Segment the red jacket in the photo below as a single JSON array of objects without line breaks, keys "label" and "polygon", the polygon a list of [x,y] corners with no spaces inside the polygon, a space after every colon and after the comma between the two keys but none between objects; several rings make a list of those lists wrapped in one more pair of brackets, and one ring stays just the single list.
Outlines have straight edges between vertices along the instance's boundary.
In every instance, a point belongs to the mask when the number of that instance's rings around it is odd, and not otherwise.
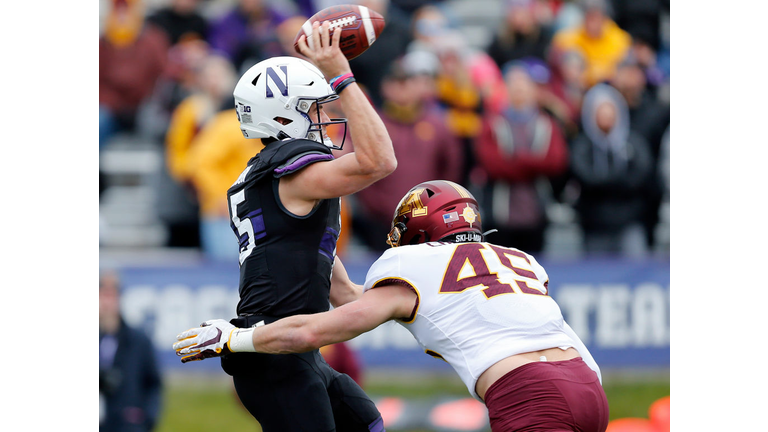
[{"label": "red jacket", "polygon": [[125,47],[117,47],[111,44],[103,37],[99,39],[99,104],[107,106],[112,112],[134,112],[143,100],[152,93],[156,82],[165,69],[168,46],[168,40],[163,32],[151,25],[147,25],[134,43]]},{"label": "red jacket", "polygon": [[439,111],[430,110],[420,115],[415,121],[407,123],[396,120],[384,113],[380,114],[391,138],[398,163],[397,168],[393,173],[355,194],[360,204],[365,207],[366,213],[376,221],[382,224],[391,224],[393,210],[406,192],[415,185],[425,181],[439,179],[460,182],[463,164],[461,143],[450,131],[445,122],[445,118]]},{"label": "red jacket", "polygon": [[503,121],[502,117],[484,121],[482,132],[476,143],[476,152],[478,164],[482,167],[491,180],[505,180],[509,182],[531,182],[541,176],[554,176],[563,173],[568,165],[568,150],[562,132],[557,124],[547,114],[540,114],[539,119],[542,128],[551,131],[547,140],[539,145],[528,143],[516,143],[511,153],[505,151],[498,141],[497,131],[494,130],[494,123]]}]

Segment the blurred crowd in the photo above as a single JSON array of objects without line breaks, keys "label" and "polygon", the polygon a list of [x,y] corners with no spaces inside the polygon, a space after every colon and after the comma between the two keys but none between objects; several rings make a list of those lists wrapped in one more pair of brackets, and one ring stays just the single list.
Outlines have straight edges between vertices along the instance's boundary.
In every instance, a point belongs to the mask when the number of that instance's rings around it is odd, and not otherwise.
[{"label": "blurred crowd", "polygon": [[[658,226],[661,205],[669,200],[669,41],[663,18],[669,15],[669,0],[497,0],[502,16],[486,29],[488,44],[473,44],[463,31],[459,3],[489,4],[467,0],[365,0],[361,1],[307,0],[103,0],[99,52],[99,151],[107,150],[116,136],[130,134],[156,144],[164,154],[156,211],[168,230],[167,247],[197,247],[213,259],[232,259],[238,255],[228,218],[226,192],[249,160],[262,148],[260,141],[243,139],[234,110],[232,91],[239,75],[261,60],[278,55],[298,56],[292,43],[303,22],[316,11],[336,3],[357,3],[379,12],[388,24],[369,51],[350,62],[354,74],[387,125],[399,163],[395,173],[343,201],[344,235],[340,241],[339,254],[350,244],[376,252],[386,249],[385,239],[397,201],[412,185],[432,179],[447,179],[463,184],[481,201],[484,228],[498,230],[488,240],[537,254],[543,251],[553,208],[570,208],[582,235],[581,245],[586,253],[642,257],[659,250]],[[330,105],[331,117],[344,115],[338,103]],[[100,193],[110,187],[108,178],[100,176]],[[354,143],[347,137],[343,152],[353,151]]]}]

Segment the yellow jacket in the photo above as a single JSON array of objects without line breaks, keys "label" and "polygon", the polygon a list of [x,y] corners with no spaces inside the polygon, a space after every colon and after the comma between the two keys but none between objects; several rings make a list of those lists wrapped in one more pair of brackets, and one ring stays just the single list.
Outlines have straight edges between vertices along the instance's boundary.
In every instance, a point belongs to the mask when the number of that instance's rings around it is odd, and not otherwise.
[{"label": "yellow jacket", "polygon": [[246,166],[248,161],[264,147],[260,139],[247,139],[243,137],[235,111],[231,109],[219,113],[210,119],[192,142],[189,158],[190,176],[196,188],[202,216],[220,217],[228,215],[226,192]]},{"label": "yellow jacket", "polygon": [[189,158],[192,142],[206,121],[214,114],[212,104],[209,100],[201,95],[194,94],[184,99],[176,108],[172,114],[168,130],[166,134],[166,149],[167,167],[170,174],[174,179],[180,182],[190,181],[191,171]]},{"label": "yellow jacket", "polygon": [[454,134],[460,137],[474,137],[479,134],[481,126],[481,117],[476,110],[478,110],[481,103],[481,97],[478,89],[469,82],[463,83],[459,83],[444,75],[437,76],[436,82],[438,98],[450,107],[447,112],[447,122],[448,126]]},{"label": "yellow jacket", "polygon": [[586,65],[585,78],[587,85],[591,86],[612,77],[618,64],[623,60],[631,46],[632,39],[630,35],[619,27],[614,21],[606,18],[603,24],[602,38],[595,39],[588,36],[583,26],[559,31],[554,37],[553,45],[561,50],[578,49],[585,57]]}]

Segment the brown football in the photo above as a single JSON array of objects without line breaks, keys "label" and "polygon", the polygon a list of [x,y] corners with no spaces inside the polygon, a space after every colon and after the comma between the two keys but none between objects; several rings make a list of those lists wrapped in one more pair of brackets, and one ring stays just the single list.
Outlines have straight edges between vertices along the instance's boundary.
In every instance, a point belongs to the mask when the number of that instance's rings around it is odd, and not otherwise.
[{"label": "brown football", "polygon": [[340,28],[342,32],[340,42],[341,50],[347,59],[352,59],[362,54],[374,43],[385,27],[385,21],[380,14],[364,6],[354,5],[337,5],[329,7],[318,12],[307,20],[302,26],[294,41],[294,48],[299,54],[298,41],[302,34],[307,35],[307,42],[311,47],[312,41],[310,37],[313,23],[318,22],[322,24],[325,20],[331,23],[330,31],[332,36],[334,31]]}]

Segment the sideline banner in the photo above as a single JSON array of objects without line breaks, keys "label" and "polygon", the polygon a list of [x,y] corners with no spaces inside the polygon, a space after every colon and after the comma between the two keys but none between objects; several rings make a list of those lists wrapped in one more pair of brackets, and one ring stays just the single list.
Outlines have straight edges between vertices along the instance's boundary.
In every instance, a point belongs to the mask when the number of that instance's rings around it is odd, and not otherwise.
[{"label": "sideline banner", "polygon": [[[615,259],[582,259],[568,262],[539,260],[550,276],[549,291],[560,307],[566,320],[581,338],[601,367],[668,367],[670,362],[670,298],[669,294],[670,268],[668,259],[635,261]],[[193,265],[149,267],[132,266],[119,268],[123,284],[121,307],[127,322],[145,331],[152,338],[163,368],[174,368],[182,366],[172,349],[176,334],[207,319],[234,317],[238,296],[237,289],[239,271],[237,265],[202,263]],[[395,323],[390,322],[351,341],[350,346],[356,350],[364,367],[401,367],[451,370],[449,365],[424,353],[407,330]],[[372,259],[355,261],[347,258],[345,266],[353,282],[362,284]],[[220,370],[218,360],[183,364],[184,370]]]}]

